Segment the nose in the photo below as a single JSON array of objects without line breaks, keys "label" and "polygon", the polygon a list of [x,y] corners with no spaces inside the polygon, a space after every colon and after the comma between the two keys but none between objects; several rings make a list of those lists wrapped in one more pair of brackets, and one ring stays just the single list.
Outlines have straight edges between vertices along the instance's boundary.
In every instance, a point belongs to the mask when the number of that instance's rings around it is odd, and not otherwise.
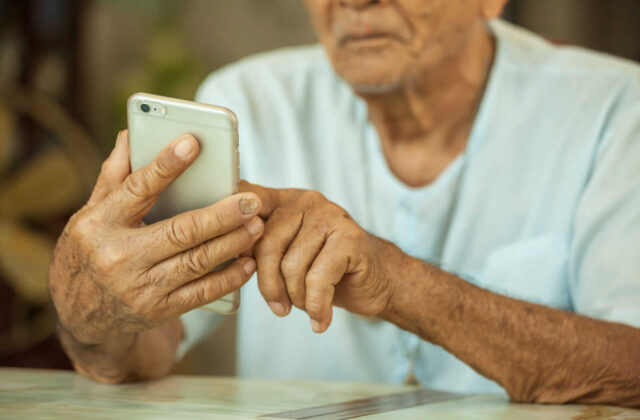
[{"label": "nose", "polygon": [[361,9],[381,3],[381,0],[338,0],[339,6],[347,8]]}]

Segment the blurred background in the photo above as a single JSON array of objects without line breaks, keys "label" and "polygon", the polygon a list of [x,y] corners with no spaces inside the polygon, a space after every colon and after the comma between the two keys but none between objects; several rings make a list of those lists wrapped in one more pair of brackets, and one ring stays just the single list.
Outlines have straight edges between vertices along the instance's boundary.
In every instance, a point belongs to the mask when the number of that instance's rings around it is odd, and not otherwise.
[{"label": "blurred background", "polygon": [[[47,270],[55,240],[70,215],[87,199],[101,162],[108,153],[118,131],[126,126],[125,105],[128,95],[140,91],[190,99],[207,73],[247,55],[280,47],[313,43],[315,38],[300,0],[0,0],[0,365],[66,369],[71,368],[54,335],[54,319],[46,288]],[[640,0],[512,0],[504,17],[558,42],[581,45],[640,61]],[[174,371],[181,373],[231,375],[235,372],[235,323],[233,317],[212,337],[194,349]]]}]

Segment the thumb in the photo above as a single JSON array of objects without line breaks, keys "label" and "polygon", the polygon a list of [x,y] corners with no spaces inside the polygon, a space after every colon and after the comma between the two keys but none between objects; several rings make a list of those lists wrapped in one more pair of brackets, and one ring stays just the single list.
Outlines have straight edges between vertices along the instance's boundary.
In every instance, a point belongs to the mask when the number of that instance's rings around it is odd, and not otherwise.
[{"label": "thumb", "polygon": [[131,172],[129,158],[128,130],[119,131],[115,146],[110,155],[102,165],[101,171],[91,196],[88,203],[89,206],[94,205],[106,197],[110,192],[123,183],[126,178]]},{"label": "thumb", "polygon": [[262,203],[261,209],[258,215],[264,219],[269,218],[271,214],[280,203],[280,190],[249,183],[245,180],[241,180],[238,184],[238,193],[250,192],[255,193],[260,199]]}]

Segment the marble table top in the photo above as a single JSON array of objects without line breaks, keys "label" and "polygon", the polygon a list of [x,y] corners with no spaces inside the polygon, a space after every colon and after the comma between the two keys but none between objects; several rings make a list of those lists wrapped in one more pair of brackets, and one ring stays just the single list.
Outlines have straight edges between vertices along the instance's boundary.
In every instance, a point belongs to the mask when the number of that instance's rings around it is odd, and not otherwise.
[{"label": "marble table top", "polygon": [[[153,382],[119,385],[103,385],[87,380],[72,372],[0,368],[0,418],[15,419],[141,419],[245,419],[265,418],[270,414],[393,394],[417,391],[415,387],[374,384],[325,383],[288,381],[270,381],[227,378],[172,376]],[[503,396],[477,395],[360,417],[364,419],[389,419],[494,420],[507,419],[530,420],[604,420],[621,420],[640,419],[640,411],[606,406],[551,406],[510,404]]]}]

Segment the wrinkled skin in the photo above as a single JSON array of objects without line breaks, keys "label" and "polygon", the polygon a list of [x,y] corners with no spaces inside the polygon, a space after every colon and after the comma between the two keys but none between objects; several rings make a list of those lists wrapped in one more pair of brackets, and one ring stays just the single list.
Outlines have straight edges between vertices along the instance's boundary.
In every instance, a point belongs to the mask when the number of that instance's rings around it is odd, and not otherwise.
[{"label": "wrinkled skin", "polygon": [[482,25],[482,20],[498,16],[507,0],[304,0],[321,41],[338,74],[359,93],[385,93],[399,89],[424,75],[425,71],[441,66],[461,51],[477,31],[478,25]]},{"label": "wrinkled skin", "polygon": [[[222,271],[211,273],[212,269],[250,248],[262,233],[263,223],[257,215],[261,204],[258,197],[250,193],[236,195],[210,207],[179,215],[171,219],[147,226],[142,221],[162,191],[196,159],[199,144],[193,137],[183,136],[162,151],[150,165],[130,175],[127,134],[123,131],[111,156],[105,163],[94,191],[88,203],[71,218],[58,242],[50,272],[50,291],[63,329],[79,343],[89,346],[99,346],[107,341],[134,342],[136,334],[151,329],[176,318],[185,312],[211,302],[237,289],[247,281],[255,269],[255,262],[250,258],[239,259]],[[188,154],[179,157],[178,151]]]},{"label": "wrinkled skin", "polygon": [[381,313],[388,304],[392,291],[387,268],[401,262],[402,254],[395,246],[364,231],[350,216],[346,211],[317,192],[292,189],[278,190],[242,183],[239,190],[254,192],[260,197],[263,205],[260,215],[266,219],[264,235],[255,246],[255,256],[258,266],[258,280],[260,291],[274,313],[280,316],[288,315],[292,304],[309,313],[312,329],[318,333],[326,331],[332,321],[332,305],[337,305],[357,314],[374,317]]},{"label": "wrinkled skin", "polygon": [[[377,316],[385,309],[393,292],[387,268],[396,266],[405,257],[396,247],[366,232],[341,208],[317,192],[294,190],[271,190],[245,184],[241,190],[256,192],[265,204],[261,216],[266,218],[265,233],[254,249],[258,268],[258,283],[263,296],[275,314],[281,316],[288,314],[293,305],[308,312],[314,332],[325,332],[332,321],[332,303],[364,316]],[[403,91],[434,68],[439,67],[471,45],[471,38],[487,39],[482,20],[500,12],[505,0],[452,1],[448,0],[306,0],[307,7],[317,32],[335,69],[368,103],[370,116],[378,117],[377,108],[405,111],[408,106],[394,96],[396,91]],[[412,141],[421,135],[421,123],[415,123],[413,115],[405,124],[403,113],[376,118],[395,127],[388,129],[375,123],[380,134],[390,132],[396,139],[407,132]],[[476,84],[465,84],[462,89],[466,93],[454,106],[464,109],[463,103],[473,110],[487,71],[486,66],[479,66]],[[447,154],[436,162],[428,162],[438,174],[457,153],[456,148],[448,148]],[[437,152],[411,149],[407,153],[413,157],[418,155],[437,156]],[[492,52],[481,50],[480,62]],[[425,171],[422,161],[420,171],[419,184]],[[380,104],[387,94],[393,98]],[[456,134],[468,135],[464,130],[456,130]],[[465,116],[472,122],[473,112]],[[406,156],[399,156],[406,166]],[[368,93],[377,97],[371,101]],[[468,98],[468,92],[475,93]]]}]

